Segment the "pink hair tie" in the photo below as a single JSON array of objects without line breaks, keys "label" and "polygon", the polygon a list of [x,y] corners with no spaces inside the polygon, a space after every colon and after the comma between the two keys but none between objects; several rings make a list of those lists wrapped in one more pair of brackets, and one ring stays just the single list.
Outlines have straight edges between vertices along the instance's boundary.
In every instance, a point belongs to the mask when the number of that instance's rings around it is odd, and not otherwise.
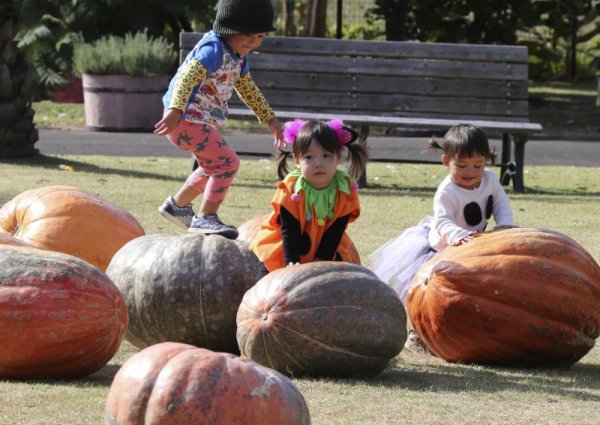
[{"label": "pink hair tie", "polygon": [[[343,121],[339,119],[332,119],[324,123],[333,130],[337,137],[340,148],[343,148],[350,143],[354,142],[358,135],[355,131],[345,126]],[[286,143],[291,144],[295,143],[298,134],[302,127],[307,124],[308,120],[296,119],[295,120],[286,122],[283,129],[283,139]]]},{"label": "pink hair tie", "polygon": [[308,122],[301,119],[296,119],[293,121],[289,121],[284,124],[283,134],[283,138],[285,142],[289,144],[293,144],[296,139],[300,129]]}]

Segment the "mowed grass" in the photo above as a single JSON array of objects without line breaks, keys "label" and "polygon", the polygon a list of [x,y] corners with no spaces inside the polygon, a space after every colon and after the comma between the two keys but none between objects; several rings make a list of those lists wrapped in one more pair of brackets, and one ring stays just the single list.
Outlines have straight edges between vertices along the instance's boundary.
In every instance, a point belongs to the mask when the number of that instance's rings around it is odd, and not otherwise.
[{"label": "mowed grass", "polygon": [[[314,424],[600,424],[600,350],[594,347],[580,362],[567,369],[530,369],[491,367],[447,363],[435,357],[417,355],[403,351],[380,376],[369,379],[293,379],[307,401]],[[39,156],[32,159],[0,162],[0,205],[25,190],[44,186],[65,184],[84,188],[123,207],[135,216],[148,234],[159,233],[175,234],[180,231],[157,214],[157,206],[182,183],[189,171],[188,159],[87,156]],[[526,166],[527,191],[523,194],[514,194],[508,189],[514,211],[516,224],[523,227],[541,227],[556,230],[572,237],[588,250],[596,260],[600,259],[598,220],[600,213],[600,168]],[[431,212],[431,200],[436,187],[446,172],[443,166],[375,163],[369,165],[369,187],[360,190],[362,216],[348,229],[365,264],[369,266],[368,254],[386,241]],[[114,375],[123,363],[136,349],[125,341],[116,356],[101,370],[85,378],[74,380],[57,380],[0,381],[0,424],[98,424],[103,422],[104,403]],[[275,164],[268,160],[243,159],[239,174],[220,213],[224,221],[238,225],[259,214],[267,212],[274,189]],[[72,165],[76,171],[71,172],[59,170],[58,164]]]}]

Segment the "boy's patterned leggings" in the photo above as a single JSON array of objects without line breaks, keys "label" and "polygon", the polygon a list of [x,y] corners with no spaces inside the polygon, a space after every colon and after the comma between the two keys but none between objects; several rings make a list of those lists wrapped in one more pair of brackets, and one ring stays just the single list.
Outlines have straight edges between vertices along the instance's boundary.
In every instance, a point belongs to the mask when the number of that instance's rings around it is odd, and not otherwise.
[{"label": "boy's patterned leggings", "polygon": [[191,152],[196,157],[199,167],[186,179],[186,184],[204,194],[204,199],[209,201],[218,203],[222,202],[239,168],[240,161],[236,153],[224,140],[218,128],[209,124],[192,123],[181,120],[176,129],[166,136],[177,148]]}]

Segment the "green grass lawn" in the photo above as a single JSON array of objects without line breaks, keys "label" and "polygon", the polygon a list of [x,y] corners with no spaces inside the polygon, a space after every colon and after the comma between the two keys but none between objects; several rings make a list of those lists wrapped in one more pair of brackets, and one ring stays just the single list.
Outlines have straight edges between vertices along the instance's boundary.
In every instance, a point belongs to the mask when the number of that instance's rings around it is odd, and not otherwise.
[{"label": "green grass lawn", "polygon": [[597,81],[583,81],[572,83],[562,82],[540,83],[534,83],[530,85],[529,92],[530,120],[542,123],[544,130],[544,135],[561,138],[600,140],[600,110],[595,104],[598,91]]},{"label": "green grass lawn", "polygon": [[[417,355],[403,351],[380,376],[369,379],[293,379],[307,401],[314,424],[495,424],[600,424],[600,349],[594,348],[578,363],[568,369],[535,369],[507,368],[447,363],[435,357]],[[123,207],[135,216],[148,234],[159,233],[175,234],[180,231],[157,214],[158,205],[179,187],[189,170],[189,160],[176,158],[77,156],[50,155],[20,160],[0,161],[0,205],[24,190],[45,186],[63,184],[81,187]],[[522,194],[509,193],[517,226],[554,229],[572,237],[590,252],[596,260],[600,259],[600,239],[598,235],[598,218],[600,214],[600,168],[535,166],[526,166],[527,192]],[[365,264],[369,266],[367,255],[386,241],[431,212],[431,200],[436,187],[446,173],[443,166],[375,163],[369,166],[369,187],[360,191],[362,215],[348,230]],[[70,381],[58,380],[0,381],[0,425],[102,424],[104,404],[113,377],[124,361],[137,350],[125,341],[116,356],[101,370],[85,378]],[[221,211],[223,221],[237,225],[267,210],[274,191],[275,164],[267,160],[243,159],[239,174]],[[71,164],[78,171],[68,172],[58,169],[59,164]]]}]

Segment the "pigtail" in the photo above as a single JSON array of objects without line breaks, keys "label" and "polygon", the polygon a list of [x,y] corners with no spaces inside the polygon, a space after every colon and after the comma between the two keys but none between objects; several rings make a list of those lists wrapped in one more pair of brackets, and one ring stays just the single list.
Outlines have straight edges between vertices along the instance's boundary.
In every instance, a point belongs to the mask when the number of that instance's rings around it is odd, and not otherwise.
[{"label": "pigtail", "polygon": [[438,143],[434,135],[429,141],[427,147],[426,151],[438,150],[442,150],[443,152],[443,147]]},{"label": "pigtail", "polygon": [[276,154],[275,159],[277,163],[277,173],[280,180],[283,180],[289,171],[288,162],[292,155],[293,154],[289,151],[278,149]]},{"label": "pigtail", "polygon": [[368,160],[369,156],[369,151],[367,147],[364,143],[358,142],[354,142],[346,145],[348,152],[347,156],[349,164],[348,170],[348,174],[352,177],[353,180],[358,180],[363,174],[366,168],[366,164]]},{"label": "pigtail", "polygon": [[497,157],[497,153],[495,147],[492,147],[489,153],[488,158],[489,165],[495,165],[495,164]]}]

